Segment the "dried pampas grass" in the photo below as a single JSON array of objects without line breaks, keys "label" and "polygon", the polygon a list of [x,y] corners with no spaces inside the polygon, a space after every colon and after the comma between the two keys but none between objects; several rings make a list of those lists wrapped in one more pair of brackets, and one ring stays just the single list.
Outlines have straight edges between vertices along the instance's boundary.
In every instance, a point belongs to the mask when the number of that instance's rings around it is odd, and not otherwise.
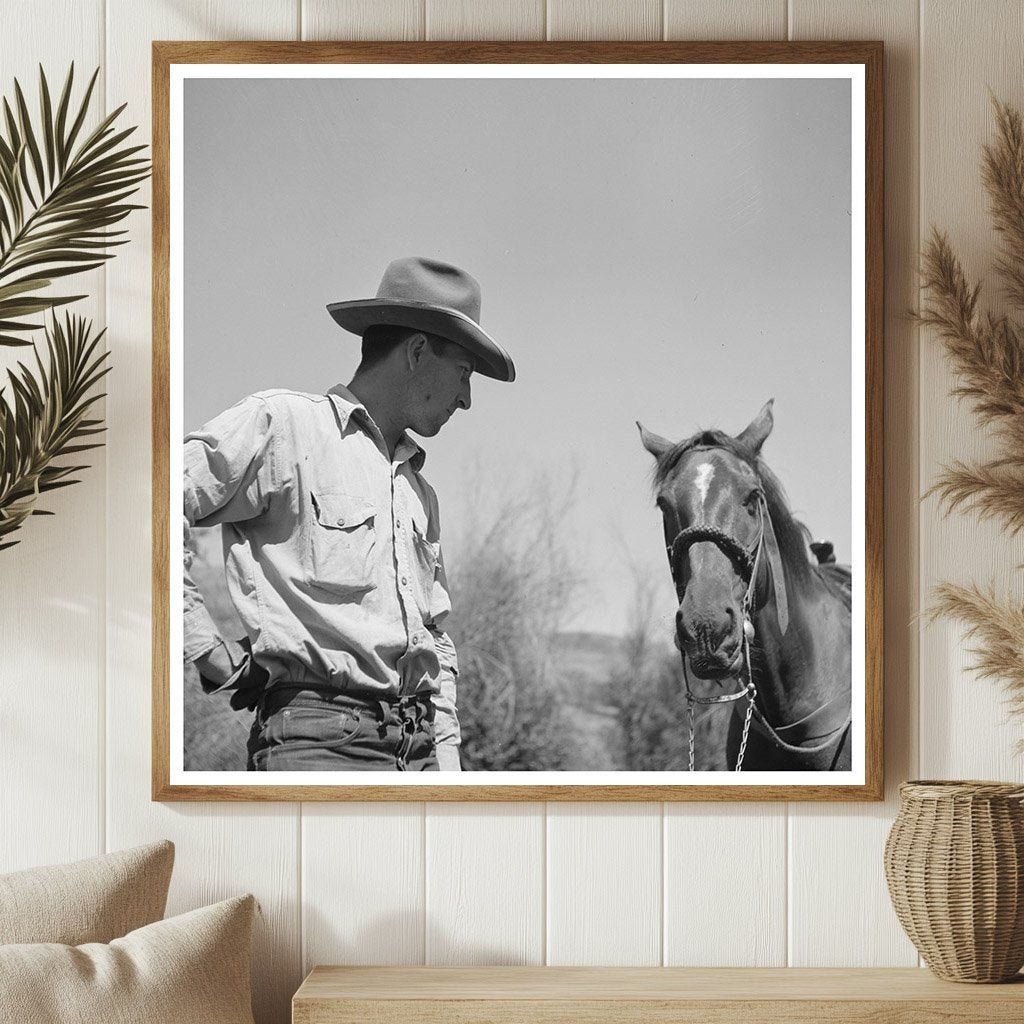
[{"label": "dried pampas grass", "polygon": [[[965,586],[943,582],[934,590],[935,602],[931,609],[932,617],[947,616],[966,624],[966,640],[973,642],[969,652],[974,659],[973,669],[980,677],[993,679],[1003,683],[1007,693],[1010,714],[1024,715],[1024,606],[1013,606],[998,598],[993,587],[984,590],[974,584]],[[1024,754],[1024,739],[1017,744],[1017,754]]]},{"label": "dried pampas grass", "polygon": [[[1024,338],[1020,324],[1008,317],[977,311],[980,286],[969,281],[945,234],[935,229],[923,253],[924,285],[928,301],[916,319],[936,331],[943,342],[959,382],[952,393],[969,401],[977,420],[992,431],[998,446],[992,457],[976,462],[956,462],[944,468],[928,494],[938,495],[944,515],[959,511],[998,521],[1011,537],[1024,530]],[[932,616],[949,616],[965,623],[978,675],[1003,681],[1010,695],[1010,712],[1024,716],[1024,607],[999,599],[994,590],[945,583],[936,588]],[[1002,240],[994,266],[1009,302],[1024,309],[1024,130],[1019,112],[993,98],[997,127],[997,141],[984,147],[983,178],[995,227]]]}]

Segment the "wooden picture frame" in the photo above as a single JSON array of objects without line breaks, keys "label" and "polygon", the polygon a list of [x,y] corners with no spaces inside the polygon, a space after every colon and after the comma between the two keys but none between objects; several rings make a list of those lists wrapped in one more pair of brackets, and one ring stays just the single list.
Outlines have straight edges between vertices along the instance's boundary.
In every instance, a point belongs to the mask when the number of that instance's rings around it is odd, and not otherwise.
[{"label": "wooden picture frame", "polygon": [[[492,800],[618,801],[623,800],[880,800],[883,794],[883,205],[882,44],[877,42],[439,43],[155,42],[153,46],[153,723],[153,800],[409,801]],[[364,75],[362,80],[408,82],[427,70],[468,90],[486,74],[502,82],[506,73],[537,84],[561,81],[666,81],[815,82],[836,78],[849,83],[849,194],[842,193],[850,221],[848,324],[835,324],[835,337],[849,338],[851,455],[849,463],[853,608],[852,768],[840,778],[818,771],[748,773],[663,771],[511,772],[467,772],[419,777],[375,773],[339,774],[338,782],[295,778],[265,780],[259,772],[189,770],[185,762],[181,627],[175,625],[181,579],[176,477],[189,366],[183,354],[185,278],[204,262],[186,237],[183,188],[194,198],[203,183],[189,181],[182,155],[190,144],[183,122],[184,82],[262,79],[279,82]],[[640,308],[646,301],[624,267],[621,302]],[[678,435],[699,425],[682,415],[675,423],[650,423]],[[373,259],[361,279],[367,289],[383,268]],[[811,376],[823,353],[808,347],[803,356]],[[638,463],[646,474],[651,464],[633,433]],[[359,297],[358,283],[346,294],[325,294],[322,301]],[[647,525],[664,551],[655,512]],[[484,280],[484,327],[489,293],[501,287]],[[530,143],[510,141],[519,159]],[[717,101],[709,84],[703,99],[713,108]],[[311,123],[307,132],[319,138],[325,126]],[[672,621],[674,607],[658,611],[663,621]],[[807,442],[816,440],[810,420],[804,427]],[[611,149],[626,146],[625,135],[608,143]],[[224,259],[231,260],[230,234],[223,245]],[[736,431],[742,422],[709,424]],[[756,206],[758,186],[754,181],[748,197]],[[553,203],[569,203],[572,197],[555,195]],[[305,272],[301,267],[287,269],[297,279]],[[634,127],[643,118],[634,113],[627,119]],[[841,149],[842,130],[830,135]],[[294,279],[282,272],[282,290]],[[749,372],[765,376],[767,363]],[[453,161],[452,176],[465,170]]]}]

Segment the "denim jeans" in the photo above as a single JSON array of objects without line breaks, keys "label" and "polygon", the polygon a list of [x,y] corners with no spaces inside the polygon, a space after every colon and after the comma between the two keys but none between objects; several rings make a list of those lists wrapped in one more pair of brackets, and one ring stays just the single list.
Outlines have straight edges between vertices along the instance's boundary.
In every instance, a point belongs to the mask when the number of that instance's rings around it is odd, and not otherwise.
[{"label": "denim jeans", "polygon": [[265,694],[258,708],[249,741],[249,771],[438,771],[435,753],[434,708],[428,693],[392,700],[278,684]]}]

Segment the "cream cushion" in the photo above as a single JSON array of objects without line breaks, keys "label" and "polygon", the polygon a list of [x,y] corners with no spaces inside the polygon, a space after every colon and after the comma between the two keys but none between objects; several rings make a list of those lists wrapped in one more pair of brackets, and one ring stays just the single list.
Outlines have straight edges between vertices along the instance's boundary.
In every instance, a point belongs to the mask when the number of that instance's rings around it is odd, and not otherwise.
[{"label": "cream cushion", "polygon": [[72,863],[31,869],[0,876],[0,943],[61,943],[76,945],[92,942],[108,942],[163,917],[174,858],[174,845],[167,840]]},{"label": "cream cushion", "polygon": [[151,924],[108,944],[92,943],[76,946],[53,944],[20,944],[0,946],[0,1020],[28,1024],[253,1024],[250,990],[250,940],[256,903],[248,894]]}]

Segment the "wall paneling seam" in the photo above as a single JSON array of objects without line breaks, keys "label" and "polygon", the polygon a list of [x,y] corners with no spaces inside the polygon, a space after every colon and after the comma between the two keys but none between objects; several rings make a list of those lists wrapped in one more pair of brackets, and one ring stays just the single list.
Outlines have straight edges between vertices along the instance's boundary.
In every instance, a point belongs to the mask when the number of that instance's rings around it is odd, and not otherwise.
[{"label": "wall paneling seam", "polygon": [[792,894],[793,890],[792,876],[791,836],[792,820],[790,813],[791,804],[787,802],[784,806],[785,820],[785,826],[783,830],[783,861],[785,865],[784,878],[785,891],[784,895],[785,905],[785,912],[783,916],[783,948],[785,952],[785,967],[791,966],[793,961],[792,950],[792,941],[793,929],[792,925],[793,905]]},{"label": "wall paneling seam", "polygon": [[306,878],[303,866],[304,804],[300,801],[297,805],[296,826],[296,871],[297,905],[297,925],[299,944],[299,963],[300,971],[303,977],[307,974],[305,955],[306,944],[305,923],[305,909],[306,903],[305,884]]},{"label": "wall paneling seam", "polygon": [[[305,889],[306,875],[304,868],[304,803],[300,801],[294,804],[296,814],[295,835],[296,839],[295,862],[296,884],[296,907],[295,921],[298,937],[298,961],[300,974],[304,979],[306,972],[306,923],[305,919],[306,897]],[[295,0],[296,8],[296,40],[303,41],[303,12],[305,0]]]},{"label": "wall paneling seam", "polygon": [[[108,768],[109,733],[107,721],[108,697],[108,682],[110,673],[108,636],[110,623],[108,560],[109,546],[107,526],[109,504],[109,434],[102,448],[102,459],[100,463],[104,478],[102,492],[102,519],[103,571],[101,580],[99,637],[100,649],[98,680],[97,736],[98,752],[97,762],[98,772],[97,784],[98,796],[97,822],[100,853],[108,853],[109,832],[107,788],[109,775]],[[107,71],[109,31],[109,0],[103,0],[102,62],[104,113],[110,109],[109,78]],[[102,315],[104,328],[109,328],[109,275],[105,265],[101,270],[103,283],[103,298]],[[109,333],[104,338],[104,349],[109,352]],[[103,399],[104,421],[106,421],[106,400]]]},{"label": "wall paneling seam", "polygon": [[551,804],[545,802],[544,809],[544,843],[542,851],[544,869],[542,873],[544,890],[542,896],[542,905],[544,909],[544,937],[543,942],[544,966],[549,968],[551,961],[551,856],[548,838],[551,820]]},{"label": "wall paneling seam", "polygon": [[429,860],[428,844],[429,840],[427,805],[424,801],[421,805],[421,868],[422,890],[422,961],[424,965],[430,965],[429,933],[430,901],[428,864]]},{"label": "wall paneling seam", "polygon": [[[792,921],[793,917],[792,850],[792,838],[791,833],[793,822],[790,802],[785,802],[784,807],[783,852],[783,861],[785,868],[783,875],[785,888],[784,898],[785,902],[785,912],[783,916],[783,948],[785,952],[785,966],[790,967],[793,961],[792,941],[793,933]],[[784,0],[784,12],[786,31],[786,41],[793,42],[793,19],[792,0]]]},{"label": "wall paneling seam", "polygon": [[541,874],[542,930],[542,962],[546,967],[549,963],[549,900],[548,855],[549,845],[548,836],[549,820],[548,815],[549,805],[546,801],[543,806],[542,851],[542,861],[543,869]]},{"label": "wall paneling seam", "polygon": [[660,863],[659,877],[661,890],[659,903],[661,912],[660,931],[660,966],[666,966],[667,932],[668,915],[667,910],[667,895],[666,874],[667,856],[666,845],[667,841],[666,828],[666,804],[663,800],[660,806],[660,841],[659,845]]},{"label": "wall paneling seam", "polygon": [[[915,79],[916,97],[916,127],[917,163],[915,170],[917,207],[915,249],[917,256],[917,280],[915,285],[918,309],[920,308],[921,288],[921,249],[920,242],[923,212],[922,195],[922,122],[923,102],[922,75],[924,64],[923,16],[924,0],[917,0],[917,66]],[[915,777],[921,778],[922,739],[921,692],[920,626],[922,606],[921,539],[922,533],[920,523],[924,508],[919,499],[916,503],[917,513],[915,574],[917,579],[917,619],[914,626],[916,634],[910,641],[912,651],[917,651],[914,677],[912,681],[913,693],[912,713],[916,718],[916,748],[914,756]],[[918,468],[915,480],[916,496],[921,494],[921,446],[920,441],[923,380],[921,369],[921,351],[923,332],[919,326],[915,326],[914,348],[916,357],[914,361],[916,384],[914,391],[916,402],[915,418],[914,461]],[[919,969],[925,966],[919,952],[917,958]],[[883,669],[883,690],[886,682]]]}]

